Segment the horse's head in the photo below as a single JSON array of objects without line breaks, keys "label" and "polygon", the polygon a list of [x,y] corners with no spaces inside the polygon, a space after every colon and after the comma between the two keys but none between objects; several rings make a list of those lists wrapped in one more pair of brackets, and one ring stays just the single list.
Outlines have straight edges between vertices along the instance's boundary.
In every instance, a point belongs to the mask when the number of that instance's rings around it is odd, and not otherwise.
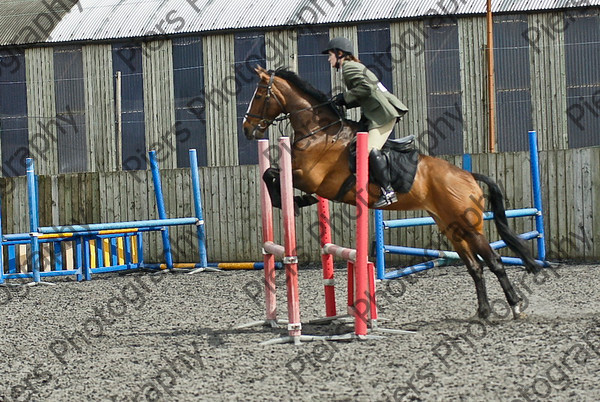
[{"label": "horse's head", "polygon": [[248,139],[259,139],[264,137],[265,130],[272,124],[277,116],[284,112],[284,107],[280,98],[281,95],[274,85],[276,77],[274,72],[270,73],[259,65],[255,70],[260,79],[244,119],[243,124],[244,133]]}]

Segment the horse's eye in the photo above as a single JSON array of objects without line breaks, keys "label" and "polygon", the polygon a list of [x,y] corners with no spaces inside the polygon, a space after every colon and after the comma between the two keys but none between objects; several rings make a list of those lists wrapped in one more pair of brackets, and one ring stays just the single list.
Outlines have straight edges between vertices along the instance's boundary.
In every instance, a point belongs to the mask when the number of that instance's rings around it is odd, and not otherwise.
[{"label": "horse's eye", "polygon": [[261,99],[262,97],[262,95],[256,94],[255,97],[255,99]]}]

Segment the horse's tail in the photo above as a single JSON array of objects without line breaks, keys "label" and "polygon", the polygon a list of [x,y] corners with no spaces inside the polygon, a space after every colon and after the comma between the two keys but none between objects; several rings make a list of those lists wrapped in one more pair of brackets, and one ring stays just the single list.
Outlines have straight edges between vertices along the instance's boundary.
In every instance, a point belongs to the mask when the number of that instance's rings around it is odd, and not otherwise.
[{"label": "horse's tail", "polygon": [[527,247],[525,243],[509,226],[505,211],[504,201],[504,197],[500,188],[492,179],[482,174],[472,173],[473,177],[477,180],[485,183],[489,189],[489,199],[494,217],[495,224],[500,235],[510,249],[514,251],[522,260],[528,272],[534,274],[540,271],[541,266],[536,262]]}]

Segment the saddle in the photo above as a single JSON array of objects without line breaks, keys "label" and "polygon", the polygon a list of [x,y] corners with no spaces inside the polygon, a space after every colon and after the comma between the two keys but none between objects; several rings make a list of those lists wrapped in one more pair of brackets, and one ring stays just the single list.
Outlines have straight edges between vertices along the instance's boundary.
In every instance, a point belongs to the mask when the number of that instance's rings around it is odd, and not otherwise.
[{"label": "saddle", "polygon": [[[418,159],[418,152],[414,146],[414,135],[410,135],[399,139],[388,139],[381,150],[382,154],[387,158],[390,177],[392,178],[392,186],[397,193],[405,193],[409,192],[412,186],[417,169]],[[356,140],[354,140],[348,145],[350,170],[356,174]],[[369,179],[372,183],[375,181],[371,175]]]}]

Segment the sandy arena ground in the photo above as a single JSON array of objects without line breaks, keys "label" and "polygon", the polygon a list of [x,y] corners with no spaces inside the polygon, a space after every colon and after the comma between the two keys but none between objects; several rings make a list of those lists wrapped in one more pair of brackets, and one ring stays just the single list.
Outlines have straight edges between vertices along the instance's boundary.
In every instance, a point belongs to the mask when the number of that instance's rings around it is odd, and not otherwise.
[{"label": "sandy arena ground", "polygon": [[[336,400],[382,401],[393,400],[600,400],[600,265],[560,265],[534,277],[515,267],[508,268],[509,275],[525,300],[527,319],[516,321],[510,317],[499,285],[491,273],[486,272],[488,291],[494,307],[494,315],[487,323],[469,319],[477,309],[473,282],[464,267],[441,268],[416,275],[411,278],[378,284],[378,304],[387,328],[416,330],[414,335],[387,335],[381,340],[344,342],[310,342],[301,346],[285,345],[262,346],[258,343],[286,333],[285,329],[254,328],[236,331],[236,325],[264,318],[262,271],[153,275],[143,272],[125,274],[98,275],[90,282],[57,281],[52,287],[0,288],[2,368],[0,398],[7,401],[142,400],[190,401],[199,400]],[[302,321],[324,316],[321,271],[315,267],[302,267],[299,274]],[[304,334],[325,334],[353,329],[338,325],[319,326],[304,324]],[[345,275],[342,268],[338,272],[338,312],[345,308]],[[283,273],[279,272],[279,316],[287,318]]]}]

